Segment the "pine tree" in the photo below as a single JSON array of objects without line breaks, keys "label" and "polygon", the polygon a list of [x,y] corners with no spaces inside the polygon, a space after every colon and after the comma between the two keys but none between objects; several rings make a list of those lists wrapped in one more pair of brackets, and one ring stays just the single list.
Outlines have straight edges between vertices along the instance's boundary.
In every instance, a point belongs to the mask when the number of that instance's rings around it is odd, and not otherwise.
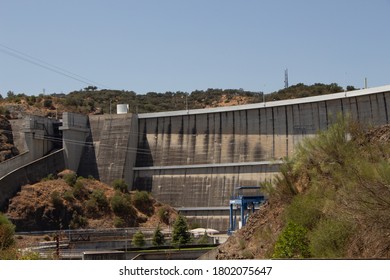
[{"label": "pine tree", "polygon": [[191,238],[190,234],[188,231],[188,226],[186,221],[184,217],[180,215],[179,215],[174,224],[173,227],[172,239],[172,243],[179,246],[182,245],[189,243],[189,242]]},{"label": "pine tree", "polygon": [[141,231],[137,231],[133,236],[132,240],[132,244],[137,247],[143,247],[145,244],[145,240],[144,235]]},{"label": "pine tree", "polygon": [[162,232],[159,225],[158,226],[154,232],[152,240],[153,245],[156,246],[160,246],[164,244],[165,242],[164,234]]}]

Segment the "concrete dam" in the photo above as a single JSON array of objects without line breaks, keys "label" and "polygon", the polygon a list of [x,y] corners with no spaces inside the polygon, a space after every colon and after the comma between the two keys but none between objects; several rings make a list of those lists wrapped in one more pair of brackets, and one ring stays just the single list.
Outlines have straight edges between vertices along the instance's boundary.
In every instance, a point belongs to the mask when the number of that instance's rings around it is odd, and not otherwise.
[{"label": "concrete dam", "polygon": [[372,125],[381,125],[389,122],[390,86],[313,97],[237,106],[184,111],[143,114],[138,115],[138,150],[134,174],[134,188],[151,191],[156,198],[177,207],[187,216],[207,226],[227,229],[226,209],[236,186],[259,186],[262,182],[271,180],[278,173],[280,160],[294,152],[294,147],[305,137],[309,137],[326,128],[335,121],[339,114],[348,115],[360,122]]},{"label": "concrete dam", "polygon": [[[149,191],[157,200],[172,205],[185,215],[192,222],[196,222],[203,226],[224,230],[228,229],[229,201],[237,186],[260,186],[262,182],[272,180],[279,171],[279,167],[283,158],[292,154],[296,146],[303,138],[313,136],[320,130],[324,130],[335,121],[338,115],[348,115],[365,125],[380,125],[389,123],[390,86],[379,87],[320,96],[228,107],[142,114],[105,115],[89,117],[70,113],[65,114],[61,128],[64,160],[65,166],[76,171],[83,176],[91,175],[109,184],[115,179],[124,178],[132,189]],[[0,178],[0,190],[3,184]]]}]

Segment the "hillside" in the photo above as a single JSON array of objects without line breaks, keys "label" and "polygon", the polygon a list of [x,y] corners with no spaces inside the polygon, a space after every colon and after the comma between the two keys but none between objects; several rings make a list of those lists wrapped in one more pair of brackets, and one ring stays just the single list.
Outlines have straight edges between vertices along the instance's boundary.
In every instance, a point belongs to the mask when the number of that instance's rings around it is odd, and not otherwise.
[{"label": "hillside", "polygon": [[232,236],[217,249],[217,259],[258,258],[281,258],[370,259],[390,259],[390,166],[389,162],[390,156],[390,125],[383,126],[366,130],[355,124],[347,124],[341,121],[328,130],[311,139],[307,139],[299,146],[298,150],[281,168],[282,174],[275,182],[275,188],[269,188],[270,201],[257,212],[251,216],[247,225]]},{"label": "hillside", "polygon": [[[343,88],[334,83],[328,85],[318,83],[311,85],[306,85],[299,83],[288,88],[264,95],[264,97],[262,92],[246,91],[242,89],[218,89],[196,90],[190,93],[184,92],[167,92],[163,93],[151,92],[144,94],[138,94],[132,91],[103,89],[99,90],[94,87],[88,87],[82,90],[74,91],[67,94],[58,94],[31,96],[26,96],[24,93],[16,94],[10,91],[5,99],[0,99],[0,114],[4,114],[9,118],[20,118],[27,114],[41,115],[52,117],[61,116],[62,112],[76,112],[86,114],[116,113],[116,104],[129,104],[130,112],[137,113],[144,113],[179,110],[241,105],[269,101],[304,97],[334,93],[343,91]],[[347,90],[354,90],[354,87],[349,86]]]},{"label": "hillside", "polygon": [[93,179],[77,178],[73,172],[65,171],[56,176],[51,175],[37,184],[23,186],[20,192],[11,200],[6,214],[15,225],[17,231],[48,230],[88,228],[106,228],[143,226],[155,228],[159,223],[163,227],[167,227],[167,222],[174,220],[177,214],[173,209],[156,201],[148,194],[144,192],[134,192],[128,193],[112,187]]}]

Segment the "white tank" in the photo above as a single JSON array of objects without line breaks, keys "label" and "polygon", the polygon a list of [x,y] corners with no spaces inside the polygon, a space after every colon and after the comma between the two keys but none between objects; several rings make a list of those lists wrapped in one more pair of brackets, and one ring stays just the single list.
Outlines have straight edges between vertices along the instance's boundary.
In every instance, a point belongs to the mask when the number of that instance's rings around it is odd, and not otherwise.
[{"label": "white tank", "polygon": [[117,104],[117,114],[127,114],[129,110],[129,105],[127,104]]}]

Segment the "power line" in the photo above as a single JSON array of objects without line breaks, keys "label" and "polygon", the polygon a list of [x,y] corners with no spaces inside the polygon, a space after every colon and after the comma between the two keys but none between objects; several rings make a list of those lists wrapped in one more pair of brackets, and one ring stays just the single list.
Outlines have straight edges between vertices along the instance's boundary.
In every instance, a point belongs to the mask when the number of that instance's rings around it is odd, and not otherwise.
[{"label": "power line", "polygon": [[102,87],[111,88],[105,85],[89,79],[60,67],[54,65],[46,62],[42,60],[29,55],[0,43],[0,46],[4,49],[0,49],[1,52],[8,55],[26,62],[37,66],[56,73],[88,85],[98,85]]}]

